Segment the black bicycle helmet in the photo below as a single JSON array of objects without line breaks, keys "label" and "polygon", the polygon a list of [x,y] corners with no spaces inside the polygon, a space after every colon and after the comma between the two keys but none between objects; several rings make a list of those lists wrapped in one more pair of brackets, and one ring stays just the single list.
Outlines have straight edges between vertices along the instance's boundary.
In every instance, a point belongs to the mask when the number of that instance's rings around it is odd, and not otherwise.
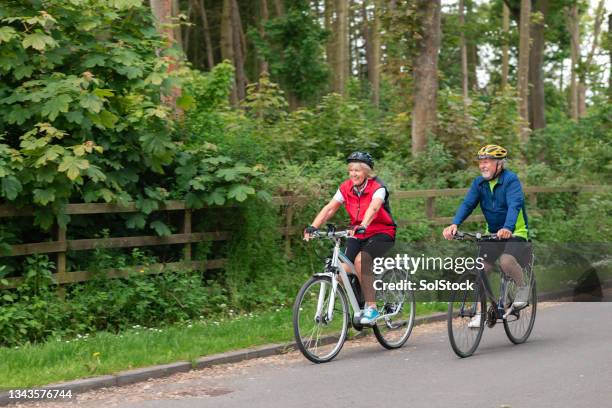
[{"label": "black bicycle helmet", "polygon": [[370,168],[374,169],[374,161],[371,155],[367,152],[362,152],[358,151],[352,153],[347,157],[346,161],[347,163],[356,162],[361,162],[367,164]]}]

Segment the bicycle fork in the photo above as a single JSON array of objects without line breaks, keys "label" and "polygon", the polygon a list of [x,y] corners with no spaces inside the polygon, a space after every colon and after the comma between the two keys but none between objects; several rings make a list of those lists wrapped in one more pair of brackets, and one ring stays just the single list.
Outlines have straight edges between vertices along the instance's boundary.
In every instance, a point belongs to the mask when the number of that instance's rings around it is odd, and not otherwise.
[{"label": "bicycle fork", "polygon": [[332,282],[329,300],[327,307],[326,315],[324,319],[322,317],[324,310],[325,305],[326,285],[323,284],[320,286],[317,304],[317,308],[315,316],[315,322],[320,323],[320,322],[327,323],[331,321],[333,317],[333,312],[336,294],[338,283],[336,277],[332,276],[331,282]]}]

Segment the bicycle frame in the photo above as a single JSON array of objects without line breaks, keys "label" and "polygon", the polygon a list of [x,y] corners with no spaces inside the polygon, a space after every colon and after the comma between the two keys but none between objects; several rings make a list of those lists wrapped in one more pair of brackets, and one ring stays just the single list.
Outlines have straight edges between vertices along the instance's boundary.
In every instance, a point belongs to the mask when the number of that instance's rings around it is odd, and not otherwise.
[{"label": "bicycle frame", "polygon": [[[331,321],[333,317],[333,312],[335,296],[338,289],[338,275],[343,284],[351,306],[353,311],[353,319],[358,318],[361,311],[360,307],[346,271],[342,264],[347,265],[351,273],[357,274],[355,266],[340,249],[341,241],[340,237],[332,237],[335,242],[331,260],[325,272],[316,274],[315,275],[329,276],[332,281],[332,287],[333,295],[328,305],[328,309],[326,315],[327,320]],[[320,319],[323,309],[325,294],[325,288],[321,286],[319,293],[315,318]],[[381,315],[377,319],[392,317],[399,313],[399,310],[392,313]]]},{"label": "bicycle frame", "polygon": [[[514,310],[513,304],[507,311],[505,307],[505,303],[507,296],[508,285],[510,280],[500,267],[500,272],[502,276],[500,283],[500,287],[499,298],[496,298],[493,292],[486,272],[482,269],[475,269],[471,272],[476,271],[477,279],[481,281],[486,299],[495,305],[495,309],[497,318],[506,319],[511,315]],[[532,255],[530,262],[528,266],[532,274],[534,260],[534,256]],[[528,283],[529,287],[529,291],[531,291],[531,279]]]}]

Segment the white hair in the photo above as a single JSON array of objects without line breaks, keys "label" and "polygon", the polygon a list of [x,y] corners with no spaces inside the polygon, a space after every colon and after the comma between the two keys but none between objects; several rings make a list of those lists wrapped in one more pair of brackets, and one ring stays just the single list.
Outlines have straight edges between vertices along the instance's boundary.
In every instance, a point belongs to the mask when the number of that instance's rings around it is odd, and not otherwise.
[{"label": "white hair", "polygon": [[370,178],[375,177],[375,174],[373,170],[370,166],[363,162],[352,162],[347,164],[350,168],[350,165],[355,164],[359,165],[361,169],[365,171],[366,173],[366,177]]}]

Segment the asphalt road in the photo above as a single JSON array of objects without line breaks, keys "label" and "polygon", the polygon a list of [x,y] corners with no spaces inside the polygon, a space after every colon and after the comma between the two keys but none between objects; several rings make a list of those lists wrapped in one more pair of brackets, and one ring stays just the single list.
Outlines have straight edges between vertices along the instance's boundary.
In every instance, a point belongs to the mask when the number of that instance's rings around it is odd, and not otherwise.
[{"label": "asphalt road", "polygon": [[417,326],[407,344],[400,350],[388,351],[379,346],[373,336],[348,343],[333,362],[319,365],[309,363],[298,352],[176,375],[125,387],[94,391],[80,396],[70,404],[40,403],[34,405],[46,407],[76,405],[80,407],[163,408],[203,407],[226,408],[242,407],[257,408],[330,406],[341,407],[479,407],[612,407],[612,303],[578,303],[540,304],[535,326],[528,343],[516,346],[508,341],[501,325],[486,330],[476,354],[466,359],[458,359],[450,348],[444,323]]}]

